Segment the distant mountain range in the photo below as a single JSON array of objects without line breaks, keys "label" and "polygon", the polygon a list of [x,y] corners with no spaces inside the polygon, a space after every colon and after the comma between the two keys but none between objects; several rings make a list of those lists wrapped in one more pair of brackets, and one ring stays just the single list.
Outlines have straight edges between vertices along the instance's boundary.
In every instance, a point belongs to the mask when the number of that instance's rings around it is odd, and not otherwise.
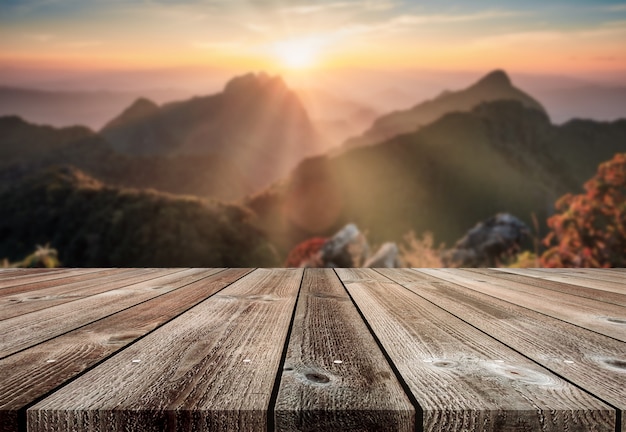
[{"label": "distant mountain range", "polygon": [[521,102],[524,106],[545,112],[542,106],[535,99],[513,86],[510,79],[506,73],[499,69],[490,73],[468,88],[460,91],[445,91],[436,98],[418,104],[408,110],[396,111],[378,118],[369,129],[359,136],[346,141],[343,148],[350,148],[375,144],[404,133],[415,131],[419,128],[436,120],[447,113],[458,111],[469,111],[481,103],[499,100],[513,100]]},{"label": "distant mountain range", "polygon": [[229,200],[236,200],[255,190],[250,179],[228,160],[215,155],[193,156],[132,156],[116,152],[102,136],[84,127],[55,128],[30,124],[19,118],[20,117],[0,117],[0,185],[14,183],[20,179],[48,167],[60,165],[71,165],[80,169],[108,184],[122,187],[151,188],[166,192]]},{"label": "distant mountain range", "polygon": [[144,98],[138,99],[105,125],[98,134],[82,126],[62,128],[33,125],[15,116],[0,118],[0,168],[4,168],[4,179],[56,164],[71,164],[108,183],[126,187],[153,188],[167,192],[233,200],[259,190],[284,176],[305,157],[325,152],[326,144],[316,132],[298,98],[279,78],[261,74],[250,74],[229,80],[223,93],[160,105]]},{"label": "distant mountain range", "polygon": [[616,87],[592,85],[581,85],[573,87],[548,89],[541,92],[541,101],[550,114],[553,121],[557,123],[563,123],[575,119],[585,119],[601,121],[610,121],[626,117],[626,87]]},{"label": "distant mountain range", "polygon": [[[95,129],[99,129],[110,119],[135,100],[141,96],[140,92],[120,91],[60,91],[40,90],[27,88],[0,86],[0,116],[12,115],[21,117],[30,122],[58,127],[65,127],[73,125],[82,125]],[[159,89],[149,90],[151,97],[159,101],[179,99],[189,94],[183,91]]]},{"label": "distant mountain range", "polygon": [[[53,247],[79,249],[70,239],[79,222],[66,226],[46,213],[74,220],[81,211],[108,225],[118,198],[128,213],[148,221],[149,235],[174,236],[181,228],[170,221],[157,223],[161,230],[151,225],[149,210],[134,214],[130,202],[152,203],[144,192],[125,195],[124,188],[155,189],[156,201],[171,203],[183,198],[165,197],[161,192],[241,202],[257,215],[248,215],[240,230],[265,242],[262,231],[283,256],[298,242],[309,237],[329,235],[350,221],[368,233],[371,244],[400,239],[408,230],[433,232],[436,240],[450,245],[477,222],[500,212],[510,212],[532,226],[533,213],[543,227],[556,199],[567,192],[579,192],[584,181],[593,175],[599,163],[626,149],[626,119],[609,122],[573,120],[561,125],[552,124],[545,110],[535,99],[514,86],[504,71],[494,71],[464,90],[445,92],[433,99],[374,119],[375,111],[362,103],[319,91],[309,96],[308,105],[318,107],[314,117],[309,115],[297,93],[286,86],[282,79],[260,73],[232,78],[221,93],[160,105],[146,98],[138,98],[109,121],[98,133],[81,126],[61,128],[35,125],[15,116],[0,117],[0,202],[20,209],[21,219],[6,214],[0,233],[17,233],[0,242],[6,256],[12,249],[29,252],[36,242],[54,241]],[[332,143],[321,137],[314,124],[346,120],[340,113],[352,112],[362,124],[372,125],[359,136],[347,141],[341,152],[332,151]],[[93,206],[72,207],[70,214],[59,208],[78,193],[82,199],[94,195]],[[42,211],[44,225],[36,224],[36,235],[29,234],[27,220],[35,217]],[[138,264],[122,250],[114,265]],[[230,217],[228,207],[212,202],[221,209],[206,218]],[[44,191],[46,182],[61,185],[62,195]],[[59,165],[72,167],[38,177],[40,173]],[[226,227],[220,245],[236,234]],[[95,221],[85,238],[95,238]],[[84,265],[66,258],[66,264]],[[209,250],[194,246],[201,255]],[[49,203],[46,210],[40,204],[42,199]],[[97,247],[99,237],[87,246]],[[140,252],[129,242],[126,248]],[[98,206],[108,209],[99,214]],[[21,195],[25,201],[17,207]],[[147,209],[161,209],[147,204]]]},{"label": "distant mountain range", "polygon": [[289,89],[281,78],[260,73],[236,77],[227,83],[222,93],[159,106],[147,99],[140,99],[107,124],[100,132],[117,152],[130,155],[187,156],[215,155],[229,161],[252,180],[252,184],[258,188],[264,187],[286,175],[299,162],[305,157],[323,153],[330,147],[315,130],[306,111],[295,93]]},{"label": "distant mountain range", "polygon": [[[533,227],[532,214],[544,225],[556,199],[566,192],[578,192],[583,184],[595,171],[599,163],[609,159],[618,151],[626,151],[626,119],[610,123],[575,121],[562,126],[552,125],[544,111],[529,99],[526,104],[516,100],[501,100],[480,104],[472,110],[450,112],[432,123],[373,145],[363,145],[346,151],[335,157],[318,157],[305,160],[286,180],[248,200],[247,205],[259,215],[259,225],[284,254],[299,241],[310,237],[329,235],[347,222],[353,222],[367,232],[373,244],[399,239],[410,230],[419,233],[433,231],[437,242],[444,242],[449,246],[477,222],[504,211],[514,214]],[[501,74],[496,86],[505,83]]]}]

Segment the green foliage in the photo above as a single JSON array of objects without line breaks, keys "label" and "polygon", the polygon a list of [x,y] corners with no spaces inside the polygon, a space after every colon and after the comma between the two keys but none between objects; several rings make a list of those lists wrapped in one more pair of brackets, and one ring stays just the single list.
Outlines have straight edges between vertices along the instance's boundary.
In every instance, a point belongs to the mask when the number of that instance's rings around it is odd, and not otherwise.
[{"label": "green foliage", "polygon": [[567,194],[557,201],[556,206],[559,213],[548,219],[548,225],[552,230],[544,240],[545,245],[551,247],[541,256],[541,264],[546,267],[626,267],[626,153],[617,153],[611,161],[600,164],[596,175],[585,184],[585,193],[577,195]]},{"label": "green foliage", "polygon": [[59,257],[65,266],[74,267],[218,267],[273,266],[277,264],[275,252],[259,231],[250,224],[251,212],[241,207],[187,197],[177,197],[151,191],[139,191],[109,187],[73,168],[56,168],[31,178],[0,193],[0,256],[7,256],[11,259],[25,255],[32,244],[52,244],[60,250]]}]

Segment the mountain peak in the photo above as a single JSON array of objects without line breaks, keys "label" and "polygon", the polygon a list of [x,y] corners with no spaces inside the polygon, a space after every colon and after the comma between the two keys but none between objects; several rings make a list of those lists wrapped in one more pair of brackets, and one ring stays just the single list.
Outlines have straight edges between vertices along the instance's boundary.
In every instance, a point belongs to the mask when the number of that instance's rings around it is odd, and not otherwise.
[{"label": "mountain peak", "polygon": [[132,105],[131,105],[122,113],[122,117],[133,120],[145,117],[153,114],[159,110],[159,106],[152,101],[144,97],[140,97],[134,101]]},{"label": "mountain peak", "polygon": [[139,122],[152,116],[158,113],[161,110],[157,104],[146,98],[140,97],[127,108],[118,116],[105,125],[100,131],[104,131],[129,124]]},{"label": "mountain peak", "polygon": [[144,97],[139,97],[139,98],[135,100],[131,107],[138,107],[147,108],[151,109],[158,108],[158,105],[152,101]]},{"label": "mountain peak", "polygon": [[474,86],[487,87],[511,87],[512,85],[511,81],[509,77],[505,71],[497,69],[489,73],[478,81]]},{"label": "mountain peak", "polygon": [[269,89],[285,91],[288,91],[286,84],[280,76],[272,76],[264,72],[260,72],[258,73],[250,73],[232,78],[226,85],[224,89],[224,93],[236,93],[262,90]]}]

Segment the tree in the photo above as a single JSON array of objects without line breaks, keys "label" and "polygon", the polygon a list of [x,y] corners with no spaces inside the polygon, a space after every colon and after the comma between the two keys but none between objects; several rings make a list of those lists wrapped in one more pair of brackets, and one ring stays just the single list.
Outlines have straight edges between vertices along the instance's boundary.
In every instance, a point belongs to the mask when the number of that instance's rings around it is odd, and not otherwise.
[{"label": "tree", "polygon": [[626,267],[626,153],[617,153],[613,159],[599,165],[597,174],[584,185],[585,193],[577,195],[566,194],[557,201],[555,206],[558,213],[548,219],[547,223],[551,231],[543,241],[548,248],[541,256],[541,264],[546,267]]}]

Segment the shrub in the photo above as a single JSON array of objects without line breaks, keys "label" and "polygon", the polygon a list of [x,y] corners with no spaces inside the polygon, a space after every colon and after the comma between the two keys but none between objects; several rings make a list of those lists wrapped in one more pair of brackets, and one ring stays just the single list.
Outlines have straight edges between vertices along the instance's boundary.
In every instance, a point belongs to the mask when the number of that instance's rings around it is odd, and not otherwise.
[{"label": "shrub", "polygon": [[584,185],[585,193],[577,195],[568,194],[559,199],[555,205],[558,213],[548,219],[548,226],[552,230],[544,240],[544,244],[549,248],[541,255],[541,264],[546,267],[624,267],[626,263],[626,153],[616,154],[612,160],[600,164],[596,175]]}]

